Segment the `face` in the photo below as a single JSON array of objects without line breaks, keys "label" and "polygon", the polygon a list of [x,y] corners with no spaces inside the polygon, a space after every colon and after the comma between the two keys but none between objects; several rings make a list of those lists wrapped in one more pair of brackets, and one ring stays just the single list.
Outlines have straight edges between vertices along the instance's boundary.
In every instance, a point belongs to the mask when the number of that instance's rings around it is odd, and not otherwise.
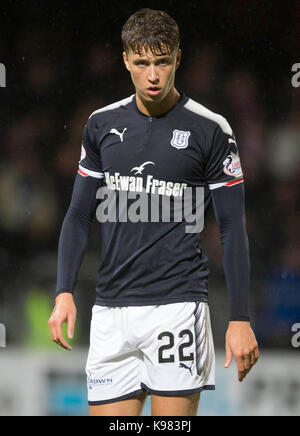
[{"label": "face", "polygon": [[124,62],[131,75],[132,81],[135,87],[138,98],[146,102],[162,102],[174,89],[175,73],[180,63],[181,55],[181,51],[177,50],[170,54],[156,55],[149,51],[143,51],[142,55],[136,54],[130,50],[129,53],[124,52],[123,55]]}]

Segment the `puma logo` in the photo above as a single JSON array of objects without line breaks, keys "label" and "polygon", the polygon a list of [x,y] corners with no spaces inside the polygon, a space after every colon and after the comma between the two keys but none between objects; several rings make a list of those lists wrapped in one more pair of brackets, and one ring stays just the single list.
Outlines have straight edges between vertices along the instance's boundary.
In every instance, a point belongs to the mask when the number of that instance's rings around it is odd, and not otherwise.
[{"label": "puma logo", "polygon": [[184,368],[189,370],[192,376],[192,370],[191,370],[193,363],[192,363],[190,367],[189,367],[183,363],[180,363],[179,366],[180,368]]},{"label": "puma logo", "polygon": [[121,133],[116,129],[114,128],[110,130],[111,135],[112,134],[115,134],[119,136],[120,136],[121,142],[123,142],[123,138],[125,133],[127,129],[127,128],[124,129],[122,133]]}]

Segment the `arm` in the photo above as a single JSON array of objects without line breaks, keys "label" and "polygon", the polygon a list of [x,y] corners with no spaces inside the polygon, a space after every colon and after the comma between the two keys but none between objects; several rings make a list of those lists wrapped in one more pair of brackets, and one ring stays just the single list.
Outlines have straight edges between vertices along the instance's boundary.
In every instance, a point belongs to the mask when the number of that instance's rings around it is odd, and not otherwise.
[{"label": "arm", "polygon": [[52,340],[64,348],[68,350],[72,349],[62,335],[62,323],[68,322],[68,336],[71,340],[74,331],[76,315],[76,309],[72,295],[74,291],[78,274],[84,255],[93,217],[95,212],[96,204],[96,192],[101,183],[99,179],[91,177],[83,177],[77,173],[74,185],[71,202],[63,223],[59,240],[58,255],[57,284],[55,306],[48,323],[49,324]]},{"label": "arm", "polygon": [[58,253],[57,285],[56,292],[56,296],[66,292],[73,293],[76,284],[78,272],[82,262],[86,246],[90,231],[92,221],[95,211],[97,202],[96,197],[96,193],[101,184],[101,180],[91,177],[83,177],[77,173],[74,185],[71,202],[63,223],[59,240]]},{"label": "arm", "polygon": [[252,367],[256,362],[259,356],[257,343],[253,332],[251,328],[250,323],[248,304],[250,279],[250,267],[248,241],[246,230],[244,204],[244,184],[242,183],[229,187],[222,187],[212,191],[212,196],[214,209],[221,236],[221,241],[223,249],[223,259],[225,278],[229,294],[230,316],[229,326],[226,335],[226,354],[225,367],[229,367],[233,354],[237,364],[239,381],[243,380]]}]

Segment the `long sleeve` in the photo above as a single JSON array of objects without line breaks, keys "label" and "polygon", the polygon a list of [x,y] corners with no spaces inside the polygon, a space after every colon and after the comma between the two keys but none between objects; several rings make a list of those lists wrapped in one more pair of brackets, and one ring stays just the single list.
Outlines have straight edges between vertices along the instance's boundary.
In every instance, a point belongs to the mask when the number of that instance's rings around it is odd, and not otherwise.
[{"label": "long sleeve", "polygon": [[91,177],[83,177],[77,172],[75,180],[71,202],[68,210],[63,222],[60,235],[58,248],[57,283],[55,296],[63,292],[68,292],[73,293],[76,285],[78,273],[83,259],[97,202],[96,197],[96,193],[101,184],[101,180]]},{"label": "long sleeve", "polygon": [[225,277],[229,295],[230,315],[230,320],[235,321],[249,321],[249,310],[248,306],[250,281],[250,267],[248,239],[246,229],[244,199],[244,182],[234,186],[228,187],[222,187],[212,191],[213,204],[217,222],[220,230],[221,240],[223,251],[223,261]]}]

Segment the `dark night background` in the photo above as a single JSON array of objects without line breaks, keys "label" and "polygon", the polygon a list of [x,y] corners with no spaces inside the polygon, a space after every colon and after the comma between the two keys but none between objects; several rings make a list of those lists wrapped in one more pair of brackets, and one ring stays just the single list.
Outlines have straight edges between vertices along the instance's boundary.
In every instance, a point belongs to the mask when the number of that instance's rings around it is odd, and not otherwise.
[{"label": "dark night background", "polygon": [[[47,346],[49,342],[47,320],[53,305],[56,276],[57,246],[61,224],[68,207],[80,153],[82,128],[92,111],[131,95],[134,91],[129,75],[122,62],[121,27],[131,14],[142,7],[166,10],[177,22],[181,32],[183,56],[175,85],[193,99],[226,117],[235,132],[239,147],[245,178],[247,221],[252,268],[251,309],[252,322],[260,347],[291,349],[291,326],[300,320],[300,204],[299,197],[300,175],[300,89],[292,86],[292,65],[300,61],[300,1],[284,2],[232,0],[226,1],[187,1],[183,2],[93,1],[73,2],[3,1],[0,7],[0,62],[6,66],[7,86],[0,89],[0,269],[1,279],[0,302],[0,321],[7,325],[8,343]],[[228,320],[227,297],[222,264],[221,245],[214,217],[211,212],[205,228],[205,248],[208,254],[211,273],[209,293],[213,328],[216,346],[223,349],[226,324]],[[94,299],[94,287],[99,255],[98,225],[95,221],[77,286],[78,320],[77,342],[86,345],[88,341],[90,309]]]}]

